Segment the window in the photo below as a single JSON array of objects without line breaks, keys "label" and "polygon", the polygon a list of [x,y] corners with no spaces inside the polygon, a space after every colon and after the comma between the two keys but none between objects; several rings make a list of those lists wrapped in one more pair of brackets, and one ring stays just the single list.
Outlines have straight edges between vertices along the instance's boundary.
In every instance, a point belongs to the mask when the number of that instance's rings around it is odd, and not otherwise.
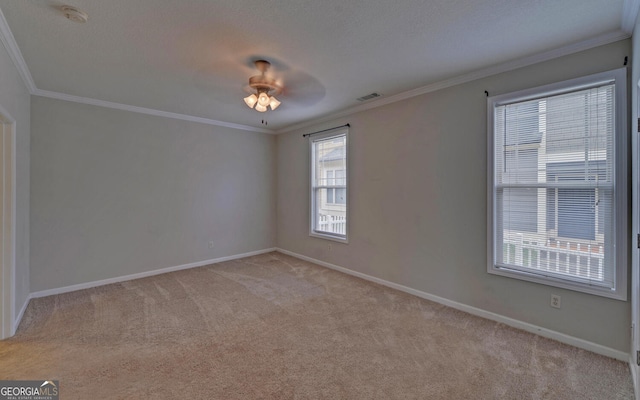
[{"label": "window", "polygon": [[344,181],[345,175],[345,169],[339,170],[326,170],[326,180],[328,188],[326,192],[326,204],[346,204],[346,188],[337,188],[331,187]]},{"label": "window", "polygon": [[626,299],[627,193],[627,153],[625,68],[533,89],[491,97],[488,101],[489,202],[488,213],[488,272],[620,299]]},{"label": "window", "polygon": [[321,135],[315,135],[310,138],[311,148],[311,226],[310,235],[342,241],[347,241],[347,195],[348,191],[347,178],[347,129],[340,129]]}]

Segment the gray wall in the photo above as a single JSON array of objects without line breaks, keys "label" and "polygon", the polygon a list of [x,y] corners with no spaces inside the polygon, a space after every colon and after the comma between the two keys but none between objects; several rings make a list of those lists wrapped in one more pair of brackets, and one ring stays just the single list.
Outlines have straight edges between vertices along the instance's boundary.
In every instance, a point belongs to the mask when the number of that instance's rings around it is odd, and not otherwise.
[{"label": "gray wall", "polygon": [[[486,270],[487,238],[487,174],[486,89],[493,95],[536,86],[621,67],[625,56],[630,55],[630,40],[620,42],[449,88],[278,136],[278,247],[465,304],[623,351],[629,350],[630,304],[625,302],[488,274]],[[300,134],[343,124],[350,122],[350,211],[349,244],[342,244],[308,236],[309,207],[308,143]],[[551,293],[562,295],[562,310],[549,308]]]},{"label": "gray wall", "polygon": [[[276,233],[275,208],[275,136],[163,118],[33,96],[31,106],[32,124],[31,163],[31,292],[39,291],[265,249],[275,246]],[[208,241],[214,241],[214,247],[209,250]]]},{"label": "gray wall", "polygon": [[16,317],[26,301],[29,294],[29,186],[30,132],[30,95],[4,46],[0,43],[0,104],[16,122],[16,252],[15,299],[14,310]]},{"label": "gray wall", "polygon": [[[640,81],[640,17],[639,15],[635,24],[635,33],[632,38],[632,52],[631,63],[632,69],[630,86],[631,88],[631,100],[632,104],[630,112],[631,117],[631,121],[638,121],[639,116],[638,109],[639,106],[638,101],[639,92],[638,87]],[[631,305],[632,319],[637,324],[637,318],[640,313],[638,306],[640,302],[638,298],[639,292],[640,272],[637,267],[639,262],[639,250],[632,247],[631,251],[632,255],[632,275],[631,286],[636,290],[632,290]],[[638,204],[639,190],[638,183],[639,175],[638,160],[636,156],[634,161],[632,183],[631,190],[634,203]],[[636,131],[637,126],[632,123],[631,133],[632,141],[631,152],[633,148],[638,149],[638,135]],[[635,339],[632,338],[631,354],[639,348],[633,346],[633,342],[640,343],[640,334],[637,327],[634,330]],[[639,216],[635,215],[631,221],[632,228],[634,233],[638,233]],[[631,363],[634,375],[638,371],[638,367]]]}]

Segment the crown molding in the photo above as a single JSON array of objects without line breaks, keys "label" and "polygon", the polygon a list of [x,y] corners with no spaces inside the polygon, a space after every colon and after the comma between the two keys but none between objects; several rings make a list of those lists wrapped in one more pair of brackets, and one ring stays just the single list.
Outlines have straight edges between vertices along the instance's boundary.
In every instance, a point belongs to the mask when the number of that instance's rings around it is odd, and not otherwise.
[{"label": "crown molding", "polygon": [[[279,130],[275,133],[285,133],[350,115],[360,112],[390,104],[421,95],[501,73],[557,58],[629,38],[630,34],[620,30],[562,47],[514,60],[434,83],[388,97],[384,97],[367,103],[351,107],[341,111],[297,124]],[[626,0],[635,2],[640,0]]]},{"label": "crown molding", "polygon": [[39,96],[133,112],[181,120],[248,131],[273,134],[288,132],[400,101],[453,86],[567,55],[629,38],[631,36],[640,7],[640,0],[624,0],[621,30],[598,36],[584,41],[501,64],[420,87],[415,89],[348,108],[344,110],[283,128],[276,131],[211,119],[112,102],[39,89],[37,88],[25,61],[5,18],[0,9],[0,40],[6,48],[12,60],[19,72],[30,94]]},{"label": "crown molding", "polygon": [[236,129],[255,132],[274,134],[273,130],[232,123],[211,119],[141,107],[106,101],[90,98],[71,95],[63,93],[38,89],[36,85],[6,20],[0,9],[0,40],[4,45],[30,94],[38,96],[92,105],[157,116],[211,125]]},{"label": "crown molding", "polygon": [[622,18],[621,27],[622,31],[630,35],[633,34],[634,29],[640,8],[640,0],[624,0],[622,14]]},{"label": "crown molding", "polygon": [[35,83],[15,39],[1,10],[0,11],[0,40],[4,45],[18,71],[22,78],[24,83],[30,94],[34,93],[36,89]]},{"label": "crown molding", "polygon": [[96,99],[66,94],[58,92],[36,89],[33,95],[49,98],[90,105],[115,109],[132,112],[193,122],[254,132],[274,134],[275,131],[267,129],[254,127],[246,125],[231,123],[217,120],[170,112],[147,108]]}]

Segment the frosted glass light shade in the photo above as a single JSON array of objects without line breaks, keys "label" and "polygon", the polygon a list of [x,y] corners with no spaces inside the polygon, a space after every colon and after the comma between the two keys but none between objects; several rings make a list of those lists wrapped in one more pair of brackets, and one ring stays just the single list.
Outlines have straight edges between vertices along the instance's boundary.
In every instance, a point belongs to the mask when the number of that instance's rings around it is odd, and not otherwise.
[{"label": "frosted glass light shade", "polygon": [[270,103],[269,104],[272,110],[275,110],[281,103],[281,102],[277,100],[273,95],[270,99]]},{"label": "frosted glass light shade", "polygon": [[261,92],[258,97],[258,104],[265,107],[269,105],[270,101],[270,99],[268,95],[264,92]]},{"label": "frosted glass light shade", "polygon": [[244,98],[244,102],[246,103],[248,107],[253,108],[260,112],[266,112],[270,106],[273,111],[280,106],[281,102],[273,96],[269,96],[267,92],[261,91],[256,94],[252,94]]},{"label": "frosted glass light shade", "polygon": [[254,106],[258,101],[258,99],[256,95],[255,94],[251,94],[251,95],[244,98],[245,103],[251,108],[255,107]]}]

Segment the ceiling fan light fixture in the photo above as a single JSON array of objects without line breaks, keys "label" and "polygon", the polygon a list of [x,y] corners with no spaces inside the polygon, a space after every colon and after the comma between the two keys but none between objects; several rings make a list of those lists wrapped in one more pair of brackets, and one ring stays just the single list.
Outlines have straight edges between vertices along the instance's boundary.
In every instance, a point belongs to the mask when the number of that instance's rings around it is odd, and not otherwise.
[{"label": "ceiling fan light fixture", "polygon": [[266,112],[270,106],[273,111],[282,103],[273,96],[275,95],[279,95],[283,90],[282,84],[273,78],[266,75],[266,71],[270,68],[271,64],[265,60],[257,60],[254,62],[256,67],[261,73],[261,75],[252,76],[249,80],[249,85],[245,87],[245,90],[250,93],[256,91],[243,99],[249,108],[255,108],[259,112]]},{"label": "ceiling fan light fixture", "polygon": [[266,92],[260,92],[258,98],[258,104],[264,107],[268,106],[270,103],[270,98]]},{"label": "ceiling fan light fixture", "polygon": [[271,108],[271,110],[275,110],[281,103],[281,102],[277,100],[273,95],[270,99],[270,103],[269,104]]},{"label": "ceiling fan light fixture", "polygon": [[244,98],[244,102],[246,103],[249,108],[253,108],[254,106],[258,101],[258,99],[256,95],[255,94],[251,94],[251,95]]}]

